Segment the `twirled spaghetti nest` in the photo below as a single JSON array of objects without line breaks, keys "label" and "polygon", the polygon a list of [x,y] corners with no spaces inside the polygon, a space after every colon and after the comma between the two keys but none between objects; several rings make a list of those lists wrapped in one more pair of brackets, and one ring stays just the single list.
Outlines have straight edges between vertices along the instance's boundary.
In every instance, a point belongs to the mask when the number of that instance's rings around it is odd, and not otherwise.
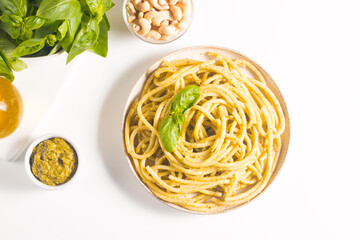
[{"label": "twirled spaghetti nest", "polygon": [[[141,98],[133,104],[127,116],[125,126],[125,141],[126,149],[140,178],[155,195],[164,200],[198,212],[220,212],[227,208],[241,204],[250,200],[260,193],[267,184],[275,167],[281,146],[281,141],[280,137],[285,127],[285,119],[280,105],[275,96],[267,86],[262,74],[250,63],[242,59],[233,60],[215,53],[208,53],[216,59],[204,62],[188,59],[166,62],[151,75],[145,85]],[[160,142],[159,129],[162,122],[169,113],[171,103],[177,94],[188,85],[196,85],[201,87],[201,95],[199,101],[186,115],[185,123],[182,127],[181,137],[172,153],[166,151]],[[254,77],[249,76],[249,70]]]}]

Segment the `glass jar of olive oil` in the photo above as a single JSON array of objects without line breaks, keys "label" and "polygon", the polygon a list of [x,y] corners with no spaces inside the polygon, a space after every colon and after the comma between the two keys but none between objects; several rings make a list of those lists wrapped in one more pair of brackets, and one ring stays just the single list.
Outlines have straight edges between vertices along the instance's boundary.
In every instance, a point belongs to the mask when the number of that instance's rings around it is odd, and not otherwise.
[{"label": "glass jar of olive oil", "polygon": [[8,136],[14,132],[20,124],[22,120],[23,114],[23,101],[19,91],[17,89],[10,81],[4,78],[0,77],[0,139]]}]

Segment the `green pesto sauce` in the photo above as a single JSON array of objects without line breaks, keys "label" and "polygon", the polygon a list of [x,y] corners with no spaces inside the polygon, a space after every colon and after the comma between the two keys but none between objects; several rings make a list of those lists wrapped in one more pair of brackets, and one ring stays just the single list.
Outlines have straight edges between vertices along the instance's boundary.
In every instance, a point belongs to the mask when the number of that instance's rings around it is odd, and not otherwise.
[{"label": "green pesto sauce", "polygon": [[60,185],[65,183],[71,179],[75,172],[77,168],[77,155],[72,146],[63,139],[56,137],[40,142],[33,150],[30,161],[32,173],[43,183],[52,186]]}]

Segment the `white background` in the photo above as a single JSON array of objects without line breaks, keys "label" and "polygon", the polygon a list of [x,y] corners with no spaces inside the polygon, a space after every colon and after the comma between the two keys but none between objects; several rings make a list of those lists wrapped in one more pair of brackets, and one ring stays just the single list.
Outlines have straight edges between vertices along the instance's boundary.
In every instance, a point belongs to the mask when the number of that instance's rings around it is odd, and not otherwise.
[{"label": "white background", "polygon": [[[0,162],[0,239],[231,239],[337,239],[359,239],[360,206],[360,112],[359,76],[360,62],[360,27],[359,0],[315,0],[229,0],[225,1],[207,0],[195,0],[195,18],[188,32],[175,42],[164,45],[150,45],[136,38],[125,27],[121,13],[121,0],[109,13],[111,27],[108,58],[103,59],[90,53],[83,54],[76,59],[71,73],[51,109],[36,131],[37,136],[54,131],[66,135],[78,145],[82,163],[77,182],[65,189],[54,192],[41,189],[31,183],[25,174],[22,159],[14,163]],[[291,121],[291,142],[286,161],[276,180],[258,199],[239,209],[224,214],[209,216],[191,215],[171,208],[155,199],[142,188],[129,168],[124,156],[121,138],[121,119],[125,100],[134,83],[147,68],[159,58],[175,50],[193,45],[218,45],[238,50],[254,60],[266,69],[277,83],[287,102]],[[28,69],[29,76],[33,73]]]}]

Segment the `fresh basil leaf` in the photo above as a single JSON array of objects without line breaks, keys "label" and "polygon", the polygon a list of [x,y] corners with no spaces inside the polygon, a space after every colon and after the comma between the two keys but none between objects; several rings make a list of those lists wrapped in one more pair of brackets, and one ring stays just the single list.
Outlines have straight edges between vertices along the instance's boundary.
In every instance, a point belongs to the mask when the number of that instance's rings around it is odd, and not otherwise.
[{"label": "fresh basil leaf", "polygon": [[52,55],[56,53],[60,50],[61,46],[60,42],[58,42],[53,48],[48,55]]},{"label": "fresh basil leaf", "polygon": [[63,21],[64,20],[45,20],[45,23],[38,29],[36,29],[35,33],[34,38],[43,38],[50,34],[55,33],[60,25]]},{"label": "fresh basil leaf", "polygon": [[68,30],[68,23],[66,19],[59,27],[57,33],[57,35],[56,36],[59,41],[63,39],[65,36]]},{"label": "fresh basil leaf", "polygon": [[106,23],[104,19],[100,22],[99,27],[99,35],[96,41],[92,47],[91,46],[91,51],[92,51],[96,54],[103,57],[106,57],[108,52],[108,31]]},{"label": "fresh basil leaf", "polygon": [[90,10],[88,5],[86,1],[87,0],[79,0],[79,1],[81,5],[81,9],[82,7],[83,12],[86,12],[90,13]]},{"label": "fresh basil leaf", "polygon": [[201,94],[201,88],[197,86],[193,85],[189,85],[191,86],[186,87],[182,90],[178,94],[173,101],[171,105],[170,112],[172,114],[177,113],[181,113],[183,114],[188,110],[195,105],[199,98]]},{"label": "fresh basil leaf", "polygon": [[21,40],[27,40],[31,38],[33,34],[33,31],[30,29],[29,29],[23,24],[21,28],[21,30],[19,38]]},{"label": "fresh basil leaf", "polygon": [[21,26],[23,21],[22,17],[15,15],[4,15],[0,16],[0,21],[1,21],[9,25],[10,26],[15,27],[19,27]]},{"label": "fresh basil leaf", "polygon": [[26,0],[1,0],[0,3],[0,9],[3,15],[4,14],[12,14],[17,15],[23,17],[25,17],[27,13],[28,3],[28,1]]},{"label": "fresh basil leaf", "polygon": [[24,21],[26,28],[30,29],[31,30],[39,29],[40,27],[44,25],[45,21],[45,19],[35,16],[29,16],[24,19]]},{"label": "fresh basil leaf", "polygon": [[103,18],[105,21],[107,28],[108,32],[110,29],[110,24],[106,14],[105,15],[104,13]]},{"label": "fresh basil leaf", "polygon": [[176,114],[172,114],[173,119],[177,122],[182,125],[183,124],[185,123],[185,115],[181,113],[174,113]]},{"label": "fresh basil leaf", "polygon": [[13,73],[1,56],[0,57],[0,76],[1,76],[7,79],[12,82],[14,79],[14,75]]},{"label": "fresh basil leaf", "polygon": [[105,10],[104,7],[104,0],[86,0],[87,6],[88,4],[89,9],[93,16],[97,14],[100,14],[98,15],[102,16]]},{"label": "fresh basil leaf", "polygon": [[15,27],[11,26],[6,23],[0,22],[0,29],[1,29],[7,33],[12,39],[16,39],[20,36],[21,28],[19,27]]},{"label": "fresh basil leaf", "polygon": [[162,122],[160,129],[160,138],[164,146],[167,151],[172,152],[174,149],[180,137],[181,131],[181,127],[185,122],[185,114],[189,109],[195,105],[199,98],[201,94],[201,88],[194,85],[190,85],[178,93],[171,105],[170,111],[170,115]]},{"label": "fresh basil leaf", "polygon": [[116,5],[110,0],[104,0],[104,3],[105,11],[111,10],[110,9],[114,6]]},{"label": "fresh basil leaf", "polygon": [[85,51],[93,46],[97,39],[99,35],[99,26],[96,21],[96,19],[90,19],[90,20],[87,25],[82,28],[77,35],[71,48],[67,58],[67,63],[68,63],[78,55]]},{"label": "fresh basil leaf", "polygon": [[37,9],[37,7],[38,9],[40,5],[42,1],[43,0],[30,0],[30,2],[29,2],[31,6]]},{"label": "fresh basil leaf", "polygon": [[0,55],[9,68],[14,70],[15,71],[20,71],[26,68],[27,68],[27,66],[24,62],[17,58],[13,58],[12,55],[12,53],[16,47],[16,45],[11,42],[7,39],[3,38],[0,38]]},{"label": "fresh basil leaf", "polygon": [[8,37],[10,36],[1,28],[1,22],[0,25],[0,38],[4,38],[9,39],[12,37]]},{"label": "fresh basil leaf", "polygon": [[40,5],[36,15],[40,17],[41,17],[52,20],[62,20],[71,18],[78,14],[81,10],[81,6],[78,0],[43,0]]},{"label": "fresh basil leaf", "polygon": [[62,46],[63,49],[67,52],[69,52],[75,38],[77,32],[81,23],[82,15],[82,13],[79,13],[79,14],[72,18],[65,20],[67,23],[68,29],[66,34],[62,40],[60,42]]},{"label": "fresh basil leaf", "polygon": [[178,120],[171,115],[170,114],[162,123],[160,129],[160,138],[162,143],[164,147],[168,152],[172,152],[174,149],[180,137],[181,131],[181,123],[177,121]]},{"label": "fresh basil leaf", "polygon": [[16,47],[16,45],[7,39],[3,37],[0,37],[0,50],[1,50],[7,55],[11,55],[13,51]]},{"label": "fresh basil leaf", "polygon": [[35,53],[39,51],[45,46],[45,42],[47,38],[33,38],[35,39],[30,39],[23,42],[13,51],[12,56],[15,57],[19,57],[29,55]]},{"label": "fresh basil leaf", "polygon": [[9,63],[8,66],[14,70],[14,71],[19,72],[25,69],[27,69],[27,64],[23,62],[23,61],[18,58],[9,57],[8,59]]},{"label": "fresh basil leaf", "polygon": [[10,55],[5,54],[1,49],[0,51],[0,55],[9,68],[14,70],[15,71],[21,71],[27,68],[27,66],[24,62],[17,58],[14,58]]},{"label": "fresh basil leaf", "polygon": [[52,46],[52,47],[56,44],[57,40],[56,36],[52,34],[51,34],[49,35],[48,35],[46,39],[46,43],[50,46]]}]

